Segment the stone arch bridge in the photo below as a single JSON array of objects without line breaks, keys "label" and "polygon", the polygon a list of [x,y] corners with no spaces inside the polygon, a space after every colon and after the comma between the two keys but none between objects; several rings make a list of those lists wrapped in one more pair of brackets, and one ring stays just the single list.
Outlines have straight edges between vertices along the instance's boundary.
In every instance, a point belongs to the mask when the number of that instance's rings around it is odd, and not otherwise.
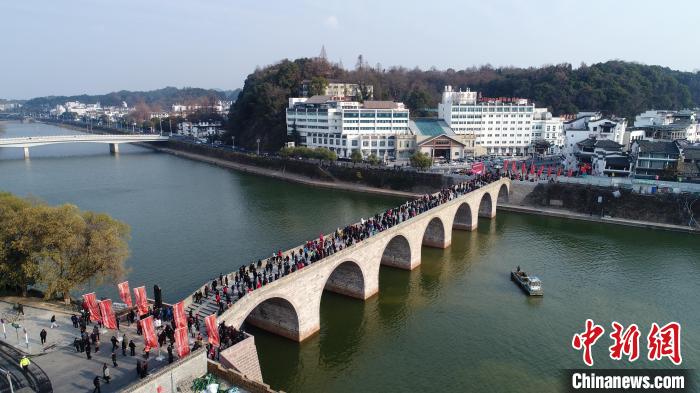
[{"label": "stone arch bridge", "polygon": [[[302,269],[281,278],[251,292],[234,303],[218,317],[219,321],[238,328],[245,322],[296,341],[302,341],[320,330],[320,305],[323,291],[326,290],[363,300],[377,294],[379,289],[379,270],[381,265],[410,270],[421,264],[421,246],[446,248],[451,244],[452,230],[476,230],[479,218],[495,218],[498,200],[507,200],[510,189],[510,179],[503,178],[425,212],[331,255]],[[193,304],[191,296],[184,300],[185,306],[200,312],[200,317],[216,312],[217,308],[210,296],[202,305]],[[232,282],[233,273],[227,275]]]}]

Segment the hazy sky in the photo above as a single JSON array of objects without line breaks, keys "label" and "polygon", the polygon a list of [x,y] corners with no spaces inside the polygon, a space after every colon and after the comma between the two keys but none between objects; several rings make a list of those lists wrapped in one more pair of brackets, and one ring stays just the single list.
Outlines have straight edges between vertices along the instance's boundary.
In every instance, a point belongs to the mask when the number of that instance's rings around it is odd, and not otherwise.
[{"label": "hazy sky", "polygon": [[575,65],[615,59],[662,65],[681,70],[694,70],[699,68],[697,17],[700,13],[700,1],[592,0],[546,0],[526,1],[506,0],[452,1],[318,0],[269,1],[205,0],[0,0],[0,98],[28,98],[36,96],[104,93],[117,90],[147,90],[169,86],[231,89],[241,87],[246,76],[258,65],[263,66],[282,59],[318,55],[323,44],[331,61],[341,60],[346,67],[354,67],[358,53],[363,55],[370,64],[395,65],[459,69],[480,64],[528,66],[567,62]]}]

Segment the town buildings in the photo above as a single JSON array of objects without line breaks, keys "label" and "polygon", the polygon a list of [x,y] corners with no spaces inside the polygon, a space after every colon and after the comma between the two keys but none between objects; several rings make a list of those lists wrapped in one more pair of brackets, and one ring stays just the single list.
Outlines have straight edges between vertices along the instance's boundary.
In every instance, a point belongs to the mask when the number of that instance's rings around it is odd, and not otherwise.
[{"label": "town buildings", "polygon": [[[402,103],[390,101],[366,101],[362,103],[354,101],[342,101],[329,96],[314,96],[309,98],[290,98],[286,114],[287,132],[289,136],[301,145],[312,147],[324,147],[336,152],[339,157],[350,157],[354,150],[359,150],[365,157],[374,154],[381,159],[409,158],[410,147],[406,147],[406,142],[410,146],[409,111]],[[399,147],[398,141],[404,142]]]},{"label": "town buildings", "polygon": [[221,122],[217,121],[204,121],[194,122],[184,121],[177,124],[178,134],[190,136],[196,138],[209,138],[221,136],[224,130]]},{"label": "town buildings", "polygon": [[521,156],[533,153],[533,142],[540,140],[546,140],[558,148],[562,148],[563,140],[560,134],[562,130],[562,123],[560,119],[553,117],[543,108],[535,108],[534,104],[523,98],[490,98],[480,97],[478,93],[468,89],[456,91],[450,86],[445,86],[441,101],[438,105],[438,118],[444,121],[454,132],[459,137],[474,138],[475,151],[480,149],[486,154]]}]

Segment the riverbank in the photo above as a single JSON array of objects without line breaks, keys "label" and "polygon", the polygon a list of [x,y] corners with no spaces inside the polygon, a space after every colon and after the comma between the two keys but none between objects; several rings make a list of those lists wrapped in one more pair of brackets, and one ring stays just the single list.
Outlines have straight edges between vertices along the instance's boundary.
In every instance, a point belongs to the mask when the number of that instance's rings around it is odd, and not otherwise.
[{"label": "riverbank", "polygon": [[676,225],[633,220],[609,217],[600,217],[577,213],[562,209],[543,208],[539,207],[522,206],[504,203],[499,203],[497,209],[505,211],[518,213],[563,218],[571,219],[581,221],[595,222],[607,224],[622,225],[642,228],[663,230],[670,231],[700,234],[700,230]]},{"label": "riverbank", "polygon": [[354,192],[368,193],[387,196],[393,196],[412,199],[422,196],[422,194],[396,190],[384,189],[340,181],[330,182],[323,181],[287,172],[247,165],[223,159],[211,157],[199,154],[145,144],[138,145],[179,157],[210,164],[225,168],[244,172],[307,185],[309,186],[349,191]]}]

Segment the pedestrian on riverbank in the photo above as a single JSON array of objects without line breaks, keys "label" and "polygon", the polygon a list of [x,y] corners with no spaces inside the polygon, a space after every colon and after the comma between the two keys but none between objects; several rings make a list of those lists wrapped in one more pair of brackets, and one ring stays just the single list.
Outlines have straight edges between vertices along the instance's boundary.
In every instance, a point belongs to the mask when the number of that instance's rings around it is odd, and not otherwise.
[{"label": "pedestrian on riverbank", "polygon": [[103,379],[104,379],[106,384],[109,384],[111,379],[110,372],[109,368],[106,363],[103,363]]},{"label": "pedestrian on riverbank", "polygon": [[78,328],[79,327],[78,322],[78,317],[74,314],[72,314],[71,317],[71,321],[73,325],[74,328]]},{"label": "pedestrian on riverbank", "polygon": [[100,379],[99,376],[97,376],[93,379],[93,383],[94,387],[93,393],[101,393],[100,383]]},{"label": "pedestrian on riverbank", "polygon": [[85,347],[85,351],[87,359],[90,360],[91,358],[91,345],[88,343]]},{"label": "pedestrian on riverbank", "polygon": [[118,367],[117,360],[116,361],[117,357],[116,352],[112,352],[111,357],[113,363],[113,367]]},{"label": "pedestrian on riverbank", "polygon": [[135,356],[135,350],[136,346],[132,339],[130,341],[128,345],[130,349],[130,356]]},{"label": "pedestrian on riverbank", "polygon": [[122,338],[121,344],[122,352],[123,356],[126,356],[127,343],[127,339],[125,333]]},{"label": "pedestrian on riverbank", "polygon": [[118,341],[116,337],[117,336],[112,336],[110,340],[112,344],[112,352],[114,352],[118,347]]},{"label": "pedestrian on riverbank", "polygon": [[56,323],[56,319],[55,315],[52,315],[50,321],[51,323],[50,327],[51,329],[59,327],[60,326]]},{"label": "pedestrian on riverbank", "polygon": [[42,329],[40,333],[40,338],[42,346],[43,345],[46,343],[47,333],[48,332],[44,329]]}]

